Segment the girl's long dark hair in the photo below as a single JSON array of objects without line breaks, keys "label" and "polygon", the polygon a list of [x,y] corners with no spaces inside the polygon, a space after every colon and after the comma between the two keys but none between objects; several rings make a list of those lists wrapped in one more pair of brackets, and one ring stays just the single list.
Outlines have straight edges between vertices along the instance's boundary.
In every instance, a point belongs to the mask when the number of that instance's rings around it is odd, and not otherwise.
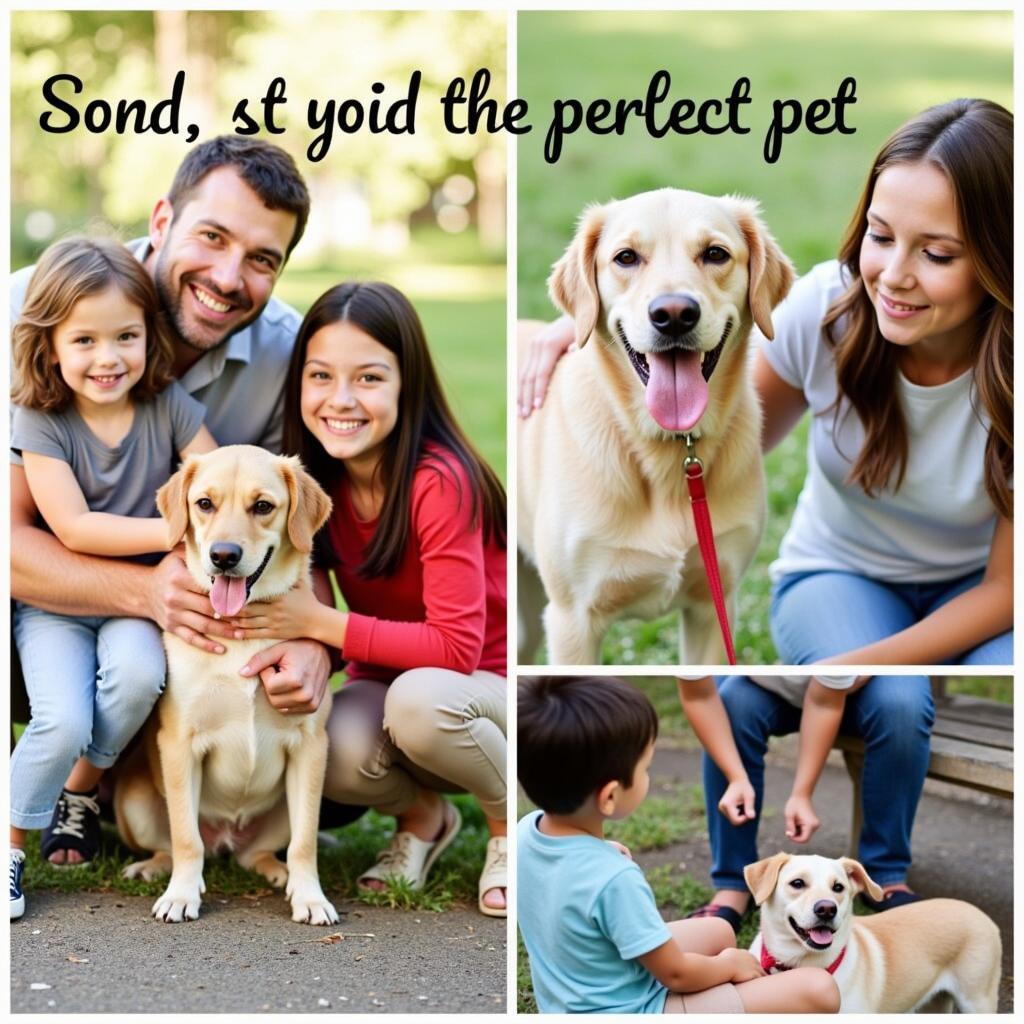
[{"label": "girl's long dark hair", "polygon": [[[462,496],[471,501],[473,529],[482,526],[484,540],[506,545],[506,496],[500,480],[475,449],[454,419],[430,356],[420,318],[407,298],[394,287],[380,282],[339,284],[322,295],[307,312],[298,332],[286,379],[283,452],[298,455],[317,481],[330,492],[345,471],[343,462],[330,456],[302,422],[300,403],[303,374],[309,341],[320,329],[338,322],[351,323],[396,355],[401,377],[397,424],[388,437],[378,469],[385,496],[378,523],[359,573],[366,578],[392,575],[399,567],[409,539],[413,481],[418,466],[433,459],[446,465],[449,454],[460,464],[470,482],[471,494]],[[336,564],[338,560],[326,529],[317,534],[316,555],[319,564]]]},{"label": "girl's long dark hair", "polygon": [[834,348],[840,395],[847,398],[864,425],[865,439],[848,478],[872,496],[892,480],[898,489],[904,475],[908,456],[908,430],[897,392],[898,349],[879,334],[876,314],[859,273],[859,253],[867,229],[866,216],[878,176],[890,165],[926,161],[938,167],[950,182],[967,257],[987,295],[977,313],[973,371],[975,392],[991,421],[985,452],[985,488],[999,515],[1012,519],[1013,498],[1009,483],[1013,470],[1013,116],[993,101],[960,99],[930,108],[897,130],[879,151],[838,255],[852,283],[823,318],[826,336]]}]

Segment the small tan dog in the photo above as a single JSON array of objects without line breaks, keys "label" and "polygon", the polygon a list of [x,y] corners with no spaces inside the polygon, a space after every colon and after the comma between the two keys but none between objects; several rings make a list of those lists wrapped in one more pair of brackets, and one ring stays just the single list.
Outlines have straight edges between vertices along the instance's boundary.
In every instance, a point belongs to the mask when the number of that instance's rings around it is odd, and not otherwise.
[{"label": "small tan dog", "polygon": [[[318,818],[327,756],[326,723],[331,705],[329,691],[315,713],[287,717],[270,706],[258,677],[242,678],[238,669],[273,640],[223,640],[226,654],[209,654],[165,632],[168,666],[167,685],[140,745],[118,775],[114,804],[120,833],[133,849],[154,851],[152,857],[125,868],[125,876],[149,879],[172,871],[168,887],[154,905],[153,915],[168,922],[197,919],[203,886],[204,850],[234,849],[238,863],[287,891],[294,921],[316,924],[337,923],[338,915],[321,890],[316,863]],[[225,618],[236,614],[248,600],[264,601],[279,597],[308,575],[313,536],[329,516],[331,501],[296,459],[277,456],[255,446],[232,446],[189,458],[158,493],[157,506],[168,524],[172,544],[185,540],[186,564],[198,584],[209,591],[213,608]],[[287,866],[274,855],[287,844]]]},{"label": "small tan dog", "polygon": [[922,1010],[951,1012],[953,1003],[961,1013],[996,1013],[1001,966],[1001,938],[996,924],[974,905],[954,899],[927,899],[868,916],[853,916],[854,895],[865,890],[873,899],[881,899],[882,889],[872,881],[860,863],[850,858],[830,859],[819,856],[781,853],[745,867],[745,879],[761,912],[761,931],[750,949],[765,965],[787,968],[812,965],[830,969],[841,992],[841,1013],[902,1013]]},{"label": "small tan dog", "polygon": [[[539,640],[539,606],[548,599],[543,618],[551,664],[590,664],[599,661],[600,642],[611,622],[627,614],[650,618],[681,609],[680,659],[685,665],[722,663],[723,648],[699,550],[684,477],[682,432],[698,434],[697,454],[704,463],[706,487],[725,592],[729,598],[754,555],[763,527],[765,508],[760,443],[761,416],[749,377],[747,337],[753,324],[772,338],[771,311],[790,289],[793,269],[763,225],[753,201],[666,188],[585,210],[572,244],[555,266],[549,284],[554,302],[574,319],[579,349],[558,360],[545,404],[519,425],[520,661],[531,661]],[[526,324],[524,339],[537,329]]]}]

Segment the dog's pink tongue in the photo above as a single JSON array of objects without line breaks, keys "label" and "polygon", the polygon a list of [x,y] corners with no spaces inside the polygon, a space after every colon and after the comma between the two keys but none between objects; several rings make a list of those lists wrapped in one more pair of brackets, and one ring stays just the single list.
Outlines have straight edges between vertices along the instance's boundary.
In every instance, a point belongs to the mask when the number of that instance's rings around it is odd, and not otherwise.
[{"label": "dog's pink tongue", "polygon": [[808,933],[813,941],[821,945],[827,945],[831,943],[835,934],[828,928],[821,927],[809,929]]},{"label": "dog's pink tongue", "polygon": [[646,405],[653,418],[665,431],[684,432],[693,428],[704,412],[708,401],[707,383],[701,371],[700,356],[698,352],[675,349],[668,352],[646,354],[650,372],[646,390]]},{"label": "dog's pink tongue", "polygon": [[219,575],[214,578],[213,586],[210,595],[210,601],[215,611],[221,616],[230,617],[235,615],[241,610],[245,603],[247,595],[245,578]]}]

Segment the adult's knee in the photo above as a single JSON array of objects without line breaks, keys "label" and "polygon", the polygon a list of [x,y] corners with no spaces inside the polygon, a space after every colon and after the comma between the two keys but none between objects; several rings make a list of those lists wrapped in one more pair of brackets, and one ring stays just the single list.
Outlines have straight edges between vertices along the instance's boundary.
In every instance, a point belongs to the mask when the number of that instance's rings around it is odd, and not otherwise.
[{"label": "adult's knee", "polygon": [[[415,669],[404,673],[395,679],[389,688],[384,707],[384,727],[393,744],[414,763],[425,766],[430,762],[432,754],[441,743],[450,742],[441,726],[442,713],[438,708],[443,699],[435,672],[430,669]],[[454,725],[462,717],[456,710]]]},{"label": "adult's knee", "polygon": [[862,727],[868,744],[889,744],[902,745],[928,739],[934,720],[934,707],[929,680],[925,677],[876,677],[869,682],[860,696]]}]

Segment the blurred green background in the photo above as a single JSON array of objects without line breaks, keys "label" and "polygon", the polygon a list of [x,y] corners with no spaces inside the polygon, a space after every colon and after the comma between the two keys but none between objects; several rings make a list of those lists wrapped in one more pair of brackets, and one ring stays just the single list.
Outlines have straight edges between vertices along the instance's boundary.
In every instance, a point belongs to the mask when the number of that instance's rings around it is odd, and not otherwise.
[{"label": "blurred green background", "polygon": [[[287,102],[277,113],[284,135],[264,136],[291,152],[310,187],[313,203],[309,226],[274,293],[303,312],[329,286],[350,277],[385,279],[405,291],[418,308],[456,414],[487,459],[505,476],[505,136],[451,135],[444,131],[437,100],[453,78],[486,66],[492,73],[490,96],[505,96],[505,14],[468,11],[341,12],[281,10],[268,12],[156,11],[21,11],[11,15],[11,266],[30,264],[52,240],[97,221],[114,224],[126,239],[143,235],[152,206],[163,193],[188,147],[183,136],[91,134],[81,127],[65,135],[42,131],[38,118],[46,109],[40,86],[52,74],[69,73],[84,81],[83,93],[75,97],[66,83],[57,90],[82,112],[91,100],[145,99],[151,104],[169,96],[176,71],[187,71],[181,122],[200,125],[200,140],[232,130],[231,115],[239,99],[248,98],[250,113],[260,117],[260,101],[273,77],[285,78]],[[422,71],[415,136],[335,132],[330,152],[321,162],[310,163],[305,150],[318,132],[305,126],[308,101],[372,100],[371,83],[384,82],[384,105],[405,97],[413,70]]]},{"label": "blurred green background", "polygon": [[[518,19],[518,92],[528,102],[535,131],[518,142],[518,315],[551,319],[555,314],[544,283],[552,265],[571,240],[576,219],[585,205],[669,185],[715,194],[735,192],[758,198],[770,228],[801,273],[834,256],[876,150],[893,130],[924,107],[961,96],[984,97],[1012,108],[1013,18],[1011,12],[750,12],[522,12]],[[740,121],[751,133],[650,138],[642,124],[633,124],[622,137],[592,135],[583,130],[565,138],[562,156],[554,166],[543,162],[544,136],[554,99],[644,98],[651,76],[661,68],[671,73],[669,100],[726,98],[738,77],[750,78],[752,103],[742,108]],[[768,630],[768,566],[777,552],[805,475],[805,422],[767,458],[769,522],[758,556],[742,585],[734,631],[739,661],[748,664],[772,664],[777,658]],[[784,138],[779,161],[766,165],[761,154],[774,100],[831,98],[846,76],[855,77],[857,102],[847,108],[846,122],[856,134],[813,135],[804,130]],[[651,623],[620,622],[606,638],[603,661],[616,664],[674,664],[678,658],[674,616]]]}]

